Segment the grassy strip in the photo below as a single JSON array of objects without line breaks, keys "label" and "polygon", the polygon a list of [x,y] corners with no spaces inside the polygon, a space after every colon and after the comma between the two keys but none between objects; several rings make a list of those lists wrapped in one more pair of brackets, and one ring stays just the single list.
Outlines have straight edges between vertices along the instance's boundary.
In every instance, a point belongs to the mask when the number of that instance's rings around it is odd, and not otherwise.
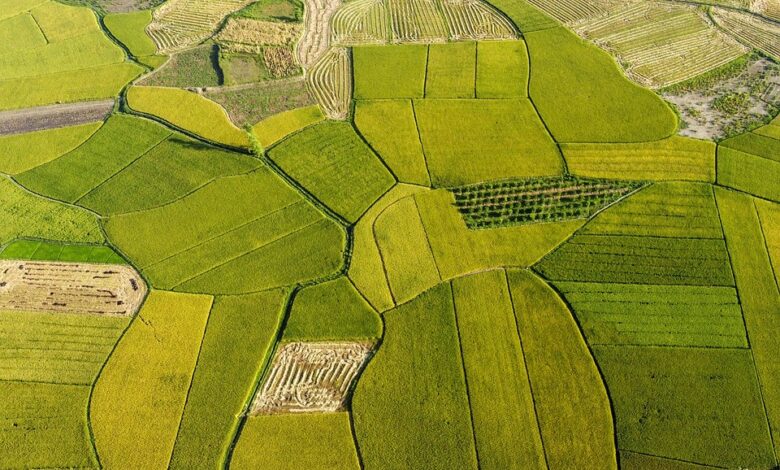
[{"label": "grassy strip", "polygon": [[[548,464],[550,468],[590,468],[617,469],[614,433],[610,404],[596,365],[568,308],[551,288],[530,272],[517,270],[506,273],[526,362]],[[565,404],[561,403],[561,397],[566,397]]]},{"label": "grassy strip", "polygon": [[13,259],[36,260],[115,264],[126,264],[126,261],[111,248],[107,246],[86,244],[72,245],[48,242],[39,240],[22,239],[13,242],[5,246],[0,252],[0,259]]},{"label": "grassy strip", "polygon": [[775,450],[780,449],[780,363],[776,360],[780,353],[780,344],[776,340],[774,333],[780,326],[780,318],[777,307],[780,303],[780,292],[774,278],[755,206],[750,197],[716,187],[716,193],[724,230],[732,261],[748,334],[753,352],[753,356],[761,385],[764,403],[772,432]]},{"label": "grassy strip", "polygon": [[110,467],[161,468],[166,466],[170,458],[202,340],[212,301],[212,297],[153,291],[114,352],[95,385],[91,403],[91,415],[95,441],[103,466]]},{"label": "grassy strip", "polygon": [[254,385],[254,381],[271,347],[287,293],[281,289],[252,295],[223,297],[216,298],[204,336],[203,343],[171,459],[170,468],[217,468],[223,465],[232,434]]}]

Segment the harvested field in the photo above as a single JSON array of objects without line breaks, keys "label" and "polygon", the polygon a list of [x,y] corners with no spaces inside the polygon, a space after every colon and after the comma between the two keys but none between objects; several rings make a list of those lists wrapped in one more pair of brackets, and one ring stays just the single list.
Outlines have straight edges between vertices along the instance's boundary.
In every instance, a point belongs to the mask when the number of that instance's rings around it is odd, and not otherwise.
[{"label": "harvested field", "polygon": [[215,39],[229,51],[233,50],[234,45],[247,46],[251,49],[241,48],[242,53],[252,50],[256,53],[260,52],[261,46],[266,45],[283,46],[293,46],[301,35],[303,29],[302,25],[295,23],[260,21],[244,18],[230,18],[224,27],[220,30]]},{"label": "harvested field", "polygon": [[10,260],[0,260],[0,310],[29,311],[37,312],[93,314],[112,316],[126,316],[133,315],[143,301],[146,291],[146,285],[134,269],[126,265]]},{"label": "harvested field", "polygon": [[566,176],[560,177],[495,182],[458,187],[451,189],[455,196],[455,202],[469,228],[492,228],[518,224],[587,218],[611,204],[642,187],[644,183],[589,179]]},{"label": "harvested field", "polygon": [[348,392],[353,382],[365,364],[371,353],[373,347],[364,343],[323,343],[291,342],[283,345],[277,350],[272,368],[264,384],[253,401],[251,412],[255,414],[299,413],[304,412],[331,412],[343,410],[348,398]]},{"label": "harvested field", "polygon": [[780,60],[780,25],[774,22],[747,13],[719,8],[713,8],[711,14],[716,23],[724,29],[746,44],[761,51],[777,60]]},{"label": "harvested field", "polygon": [[153,22],[146,28],[149,34],[157,45],[160,52],[166,53],[183,49],[209,38],[227,15],[240,9],[252,0],[170,0],[153,12]]},{"label": "harvested field", "polygon": [[114,100],[100,101],[47,106],[0,112],[0,135],[15,134],[77,125],[91,122],[104,120],[112,110],[114,105]]},{"label": "harvested field", "polygon": [[344,48],[333,48],[307,71],[307,81],[313,93],[329,118],[340,120],[346,119],[349,111],[352,89],[352,77],[348,50]]},{"label": "harvested field", "polygon": [[331,18],[341,4],[341,0],[306,0],[305,4],[304,27],[303,35],[297,45],[297,55],[299,63],[306,69],[313,66],[323,59],[330,45],[330,26]]},{"label": "harvested field", "polygon": [[746,48],[714,27],[705,15],[690,5],[655,2],[640,2],[617,6],[604,14],[570,24],[580,34],[616,55],[630,77],[646,86],[661,87],[684,81],[725,64],[748,52]]},{"label": "harvested field", "polygon": [[296,64],[294,59],[292,50],[288,47],[263,47],[263,61],[268,71],[273,78],[282,78],[291,76],[297,74],[300,70]]},{"label": "harvested field", "polygon": [[482,0],[441,0],[441,7],[447,26],[450,40],[465,40],[469,39],[480,40],[498,40],[513,39],[519,36],[513,23]]},{"label": "harvested field", "polygon": [[626,2],[622,2],[619,0],[529,0],[527,1],[564,24],[594,17],[601,17],[608,14],[609,10],[613,7],[627,3],[630,4],[636,0],[630,0]]}]

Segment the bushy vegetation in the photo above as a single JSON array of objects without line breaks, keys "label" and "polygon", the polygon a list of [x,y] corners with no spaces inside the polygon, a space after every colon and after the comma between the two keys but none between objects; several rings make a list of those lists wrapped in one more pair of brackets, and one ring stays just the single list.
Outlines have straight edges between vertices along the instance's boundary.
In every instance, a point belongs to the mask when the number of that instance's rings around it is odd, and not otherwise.
[{"label": "bushy vegetation", "polygon": [[221,85],[223,81],[223,73],[220,67],[218,46],[212,43],[208,43],[203,45],[174,54],[164,66],[139,81],[139,85],[152,86],[190,88],[195,87],[215,87]]}]

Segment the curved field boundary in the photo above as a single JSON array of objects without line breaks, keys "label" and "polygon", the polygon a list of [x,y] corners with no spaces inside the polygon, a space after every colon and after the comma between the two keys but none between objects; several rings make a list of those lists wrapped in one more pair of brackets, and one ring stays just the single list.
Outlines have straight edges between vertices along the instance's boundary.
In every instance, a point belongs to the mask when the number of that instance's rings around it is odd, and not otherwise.
[{"label": "curved field boundary", "polygon": [[331,18],[337,10],[341,4],[341,0],[306,0],[304,10],[304,32],[296,47],[296,53],[300,64],[305,68],[311,67],[318,63],[325,55],[328,50],[330,43],[330,24]]},{"label": "curved field boundary", "polygon": [[304,128],[322,121],[325,117],[317,105],[299,108],[277,114],[264,119],[253,126],[252,130],[256,137],[264,147],[268,147],[280,141],[286,137]]},{"label": "curved field boundary", "polygon": [[713,8],[711,11],[711,16],[716,23],[722,28],[734,36],[743,43],[760,50],[766,54],[771,56],[776,60],[780,60],[780,26],[775,22],[771,22],[757,16],[746,13],[726,10],[721,8]]},{"label": "curved field boundary", "polygon": [[389,16],[386,0],[356,0],[347,3],[334,14],[332,22],[333,43],[346,46],[365,44],[383,44],[389,40],[388,20]]},{"label": "curved field boundary", "polygon": [[0,112],[0,135],[15,134],[71,126],[104,120],[115,106],[113,100],[85,102],[37,107]]},{"label": "curved field boundary", "polygon": [[329,118],[333,119],[342,120],[347,118],[351,101],[352,85],[350,58],[348,50],[344,48],[333,48],[307,71],[307,81],[313,93]]}]

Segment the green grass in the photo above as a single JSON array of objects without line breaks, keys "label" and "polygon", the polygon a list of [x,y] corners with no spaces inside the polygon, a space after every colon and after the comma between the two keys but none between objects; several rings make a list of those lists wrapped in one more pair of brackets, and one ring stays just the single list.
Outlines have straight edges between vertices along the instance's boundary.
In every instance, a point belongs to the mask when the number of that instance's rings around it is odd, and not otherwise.
[{"label": "green grass", "polygon": [[261,0],[250,4],[243,9],[233,14],[238,17],[248,18],[266,21],[299,22],[303,20],[303,3],[298,0]]},{"label": "green grass", "polygon": [[554,175],[562,172],[563,166],[556,147],[528,100],[415,100],[414,105],[424,151],[433,184],[440,186],[460,185],[505,178]]},{"label": "green grass", "polygon": [[232,294],[253,292],[292,284],[322,277],[338,270],[342,263],[342,251],[345,241],[344,231],[335,223],[329,220],[269,170],[262,168],[246,175],[222,178],[171,204],[154,209],[111,217],[104,226],[110,238],[145,274],[153,286],[190,292],[227,293]]},{"label": "green grass", "polygon": [[252,130],[263,147],[268,147],[280,141],[286,137],[296,132],[309,126],[323,121],[325,117],[320,109],[316,104],[279,113],[264,119],[253,126]]},{"label": "green grass", "polygon": [[0,381],[0,423],[0,440],[3,444],[3,452],[0,452],[0,465],[4,468],[95,468],[97,464],[95,454],[88,435],[86,417],[87,403],[89,399],[90,387],[84,386]]},{"label": "green grass", "polygon": [[119,264],[126,264],[126,261],[109,247],[104,245],[95,245],[87,244],[71,245],[35,240],[22,239],[13,242],[5,246],[0,252],[0,259],[16,259],[96,263]]},{"label": "green grass", "polygon": [[560,142],[641,142],[663,139],[673,134],[677,127],[677,119],[670,107],[654,93],[631,82],[624,76],[610,55],[563,28],[555,28],[525,34],[530,51],[531,63],[530,96],[555,139]]},{"label": "green grass", "polygon": [[390,468],[463,469],[477,466],[467,395],[450,288],[449,284],[442,284],[414,300],[384,315],[386,331],[382,345],[358,381],[352,403],[354,426],[363,461],[367,468]]},{"label": "green grass", "polygon": [[11,41],[15,41],[15,51],[26,50],[44,46],[47,44],[45,37],[35,22],[34,18],[28,13],[23,13],[0,21],[0,44],[11,44]]},{"label": "green grass", "polygon": [[244,407],[253,389],[256,378],[265,362],[276,333],[287,294],[281,289],[252,295],[221,297],[216,297],[207,325],[200,354],[171,459],[171,468],[217,468],[224,464],[228,448]]},{"label": "green grass", "polygon": [[[218,54],[218,48],[214,43],[208,43],[179,52],[171,57],[166,64],[147,77],[139,81],[139,85],[151,86],[184,88],[195,87],[215,87],[223,85],[223,74],[219,65]],[[145,56],[144,60],[149,60]]]},{"label": "green grass", "polygon": [[476,85],[476,98],[519,98],[526,97],[529,76],[528,65],[528,56],[525,44],[521,39],[517,41],[494,41],[477,43]]},{"label": "green grass", "polygon": [[469,229],[455,206],[452,194],[448,191],[440,190],[417,195],[416,201],[438,267],[444,279],[500,266],[516,266],[525,267],[534,263],[563,241],[570,237],[575,230],[582,226],[583,220],[533,224],[485,230],[475,230]]},{"label": "green grass", "polygon": [[95,216],[82,209],[62,204],[37,196],[22,189],[9,179],[0,177],[0,197],[3,202],[0,206],[0,218],[3,222],[0,226],[0,246],[14,239],[28,237],[64,241],[90,243],[102,243],[104,239]]},{"label": "green grass", "polygon": [[558,27],[560,25],[556,20],[540,10],[525,0],[490,0],[489,3],[501,11],[510,18],[523,34],[536,31]]},{"label": "green grass", "polygon": [[505,469],[545,468],[545,454],[539,432],[535,408],[524,357],[506,277],[504,270],[496,270],[456,279],[452,283],[453,296],[472,416],[477,451],[481,468]]},{"label": "green grass", "polygon": [[600,373],[568,308],[553,290],[540,279],[529,272],[516,270],[506,273],[510,290],[532,390],[543,443],[549,468],[587,468],[616,469],[614,435],[610,400],[607,395]]},{"label": "green grass", "polygon": [[25,381],[80,385],[91,385],[98,372],[119,338],[129,320],[125,318],[87,315],[82,313],[77,315],[7,311],[0,311],[0,341],[3,353],[0,359],[0,381]]},{"label": "green grass", "polygon": [[576,282],[560,282],[555,284],[572,306],[590,344],[686,346],[747,348],[747,339],[736,289],[729,287],[652,285],[611,284]]},{"label": "green grass", "polygon": [[13,17],[21,13],[28,11],[38,5],[42,4],[47,0],[0,0],[1,11],[0,16],[0,20]]},{"label": "green grass", "polygon": [[212,301],[212,297],[156,291],[152,291],[138,315],[118,345],[96,383],[91,400],[90,416],[96,446],[103,466],[114,468],[131,466],[137,468],[167,468],[198,356]]},{"label": "green grass", "polygon": [[[360,133],[376,151],[401,182],[423,185],[427,187],[430,183],[426,162],[417,128],[416,119],[411,101],[405,100],[381,100],[369,101],[356,101],[354,122]],[[387,131],[392,128],[392,132]]]},{"label": "green grass", "polygon": [[393,45],[391,46],[365,46],[353,48],[354,99],[422,98],[424,94],[428,47],[424,45]]},{"label": "green grass", "polygon": [[335,341],[377,339],[382,335],[382,323],[377,313],[360,294],[348,278],[343,276],[333,280],[305,288],[296,295],[284,333],[283,341]]},{"label": "green grass", "polygon": [[374,222],[374,236],[381,256],[388,285],[395,303],[399,304],[412,299],[424,291],[436,285],[442,280],[421,219],[419,215],[416,202],[413,197],[407,197],[396,202],[383,211]]},{"label": "green grass", "polygon": [[124,115],[114,115],[86,142],[73,151],[47,163],[32,169],[17,176],[17,180],[23,185],[31,190],[49,197],[69,202],[74,202],[81,198],[157,146],[170,135],[170,131],[151,121]]},{"label": "green grass", "polygon": [[345,469],[361,469],[350,429],[349,417],[346,412],[341,413],[264,415],[249,417],[238,441],[230,467],[245,470],[270,467],[281,470],[311,469],[316,470]]},{"label": "green grass", "polygon": [[125,85],[143,72],[142,68],[134,64],[125,62],[71,71],[54,73],[33,77],[29,77],[22,80],[0,80],[0,109],[4,110],[37,106],[51,104],[103,99],[116,97]]},{"label": "green grass", "polygon": [[603,373],[615,407],[618,445],[623,449],[698,463],[733,468],[769,468],[775,464],[769,432],[749,351],[724,349],[633,347],[615,347],[599,346],[594,348],[596,357]]},{"label": "green grass", "polygon": [[152,17],[151,10],[142,10],[128,13],[112,14],[105,15],[103,20],[106,27],[112,35],[128,48],[131,53],[136,57],[140,57],[154,55],[157,51],[157,47],[151,39],[146,33],[145,29],[152,21]]},{"label": "green grass", "polygon": [[155,116],[179,128],[193,133],[211,141],[238,148],[245,148],[250,146],[246,132],[233,125],[224,109],[217,104],[195,93],[179,89],[159,87],[140,87],[134,86],[129,89],[127,95],[127,103],[133,109],[139,112]]},{"label": "green grass", "polygon": [[776,184],[780,177],[780,139],[754,133],[748,133],[720,142],[717,153],[717,180],[719,184],[750,193],[763,198],[780,201],[780,185]]},{"label": "green grass", "polygon": [[429,46],[429,51],[426,75],[425,98],[474,98],[476,89],[475,80],[476,74],[477,42],[459,42],[448,44],[433,44]]},{"label": "green grass", "polygon": [[292,136],[274,148],[269,152],[269,158],[281,167],[283,171],[295,180],[324,204],[350,222],[356,221],[367,208],[394,184],[394,178],[369,147],[362,141],[349,124],[336,122],[325,122],[306,129]]},{"label": "green grass", "polygon": [[90,9],[77,6],[76,7],[65,5],[61,2],[52,1],[48,1],[37,6],[30,11],[36,22],[46,35],[49,42],[52,43],[60,42],[75,36],[79,36],[85,33],[100,30],[95,14]]},{"label": "green grass", "polygon": [[704,141],[678,136],[673,136],[667,139],[643,143],[602,143],[562,144],[561,149],[571,172],[576,175],[601,178],[660,180],[683,180],[709,182],[715,182],[715,153],[716,145],[712,142]]},{"label": "green grass", "polygon": [[79,199],[78,204],[104,215],[109,215],[153,208],[177,200],[209,182],[222,177],[245,173],[263,165],[260,161],[241,154],[218,149],[186,137],[175,134],[157,145],[123,169]]},{"label": "green grass", "polygon": [[780,382],[780,369],[777,362],[780,346],[774,334],[780,326],[777,307],[780,294],[767,251],[754,201],[750,197],[716,187],[716,194],[726,239],[733,264],[736,281],[756,369],[762,386],[763,398],[772,432],[775,449],[780,449],[780,389],[774,385]]},{"label": "green grass", "polygon": [[0,145],[3,149],[3,154],[0,158],[0,172],[12,175],[21,173],[48,162],[74,149],[83,143],[101,127],[102,122],[91,123],[68,127],[45,130],[0,137]]},{"label": "green grass", "polygon": [[374,235],[374,225],[377,217],[391,205],[402,198],[423,190],[422,187],[400,184],[393,188],[370,208],[353,227],[353,245],[348,274],[355,286],[373,307],[380,312],[390,309],[395,305],[386,276],[382,257]]}]

